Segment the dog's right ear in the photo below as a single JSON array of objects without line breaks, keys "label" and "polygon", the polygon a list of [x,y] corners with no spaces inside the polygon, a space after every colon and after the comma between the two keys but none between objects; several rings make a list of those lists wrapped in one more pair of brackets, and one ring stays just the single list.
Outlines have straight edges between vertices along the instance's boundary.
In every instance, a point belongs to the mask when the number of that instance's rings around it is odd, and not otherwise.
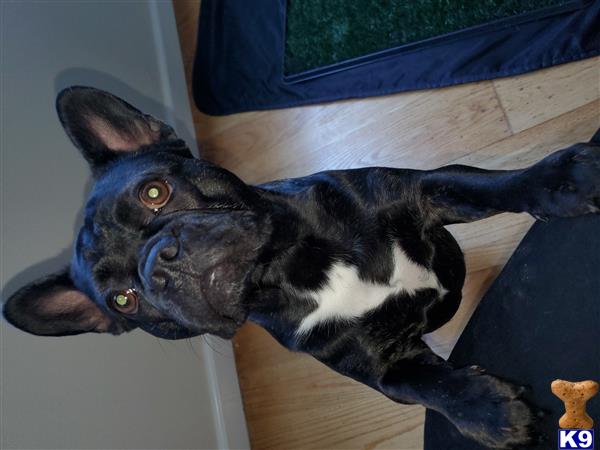
[{"label": "dog's right ear", "polygon": [[97,176],[102,173],[107,164],[129,152],[135,152],[155,144],[166,144],[165,147],[175,148],[184,156],[193,157],[183,141],[178,138],[170,126],[151,116],[143,113],[125,101],[105,91],[90,87],[74,86],[65,89],[58,94],[56,105],[59,118],[67,134],[89,163],[93,172]]},{"label": "dog's right ear", "polygon": [[74,286],[67,269],[64,271],[35,281],[25,286],[12,295],[6,302],[3,308],[3,314],[7,321],[16,327],[32,334],[46,336],[61,336],[78,334],[90,332],[118,334],[126,330],[109,316],[84,293]]}]

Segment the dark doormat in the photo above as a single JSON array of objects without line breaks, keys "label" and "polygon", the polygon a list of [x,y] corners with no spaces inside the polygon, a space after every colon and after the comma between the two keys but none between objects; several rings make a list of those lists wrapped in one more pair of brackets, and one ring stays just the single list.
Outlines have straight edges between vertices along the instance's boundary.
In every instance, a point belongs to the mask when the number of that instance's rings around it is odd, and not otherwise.
[{"label": "dark doormat", "polygon": [[[546,411],[547,415],[538,422],[538,430],[546,440],[536,445],[527,445],[527,450],[544,450],[558,448],[558,420],[565,410],[562,402],[550,392],[550,384],[555,379],[578,381],[590,379],[600,382],[600,215],[535,224],[518,248],[499,277],[488,291],[458,342],[449,359],[457,366],[477,364],[486,368],[488,372],[532,388],[525,397],[528,401]],[[425,426],[425,450],[479,450],[483,447],[463,437],[443,416],[428,409]],[[600,395],[588,401],[587,411],[595,421],[596,440],[600,434]]]},{"label": "dark doormat", "polygon": [[[542,9],[520,7],[511,18],[506,15],[489,23],[473,27],[472,23],[463,18],[461,28],[455,21],[453,27],[437,28],[441,36],[415,26],[412,36],[400,39],[392,33],[384,34],[390,45],[400,45],[361,56],[357,53],[372,50],[368,45],[348,54],[319,50],[321,57],[315,62],[304,62],[286,73],[286,0],[202,0],[193,81],[194,98],[199,109],[209,114],[219,115],[251,110],[273,109],[327,101],[381,95],[410,90],[431,88],[519,74],[600,54],[600,0],[535,0],[554,3]],[[462,5],[468,1],[447,0],[442,3]],[[310,43],[310,52],[318,52]]]}]

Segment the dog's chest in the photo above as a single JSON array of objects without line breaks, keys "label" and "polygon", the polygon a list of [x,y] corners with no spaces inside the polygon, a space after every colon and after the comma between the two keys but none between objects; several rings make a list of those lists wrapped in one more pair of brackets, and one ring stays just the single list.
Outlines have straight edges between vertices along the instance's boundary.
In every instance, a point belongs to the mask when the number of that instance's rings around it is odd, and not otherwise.
[{"label": "dog's chest", "polygon": [[360,278],[357,268],[346,263],[338,262],[332,265],[328,270],[326,283],[320,290],[303,292],[303,295],[316,302],[317,307],[301,321],[297,334],[305,334],[318,324],[333,320],[350,320],[360,317],[369,311],[377,308],[391,297],[400,294],[413,294],[420,289],[435,289],[442,295],[446,292],[433,272],[411,260],[399,246],[395,245],[393,249],[393,272],[388,282],[383,284],[366,281]]}]

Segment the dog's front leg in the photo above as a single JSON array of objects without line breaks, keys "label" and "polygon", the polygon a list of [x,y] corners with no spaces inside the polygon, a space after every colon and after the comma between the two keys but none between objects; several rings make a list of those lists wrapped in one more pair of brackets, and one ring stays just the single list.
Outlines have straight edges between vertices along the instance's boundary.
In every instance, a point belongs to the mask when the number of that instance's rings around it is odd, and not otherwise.
[{"label": "dog's front leg", "polygon": [[428,216],[435,222],[443,224],[466,222],[481,219],[502,212],[527,212],[537,218],[562,217],[571,217],[600,211],[600,145],[595,143],[578,144],[550,155],[531,167],[521,170],[499,171],[489,171],[466,166],[453,165],[426,172],[421,172],[419,183],[429,209]]},{"label": "dog's front leg", "polygon": [[523,389],[487,374],[480,368],[476,366],[457,369],[440,359],[434,362],[409,361],[396,365],[383,376],[378,386],[379,390],[393,400],[402,403],[419,403],[442,414],[453,423],[462,434],[488,447],[497,448],[509,448],[516,445],[523,445],[531,441],[532,427],[534,416],[529,407],[520,399]]}]

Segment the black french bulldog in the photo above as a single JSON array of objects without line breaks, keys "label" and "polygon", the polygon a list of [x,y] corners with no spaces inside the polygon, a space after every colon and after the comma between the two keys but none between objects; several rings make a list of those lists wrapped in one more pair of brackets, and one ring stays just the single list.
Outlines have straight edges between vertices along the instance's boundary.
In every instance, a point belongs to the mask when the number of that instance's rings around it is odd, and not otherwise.
[{"label": "black french bulldog", "polygon": [[228,338],[248,319],[265,327],[285,348],[309,353],[333,369],[371,387],[400,403],[419,403],[444,414],[464,434],[490,447],[504,448],[527,443],[534,415],[521,398],[521,389],[473,367],[456,368],[434,354],[420,338],[450,320],[459,306],[465,273],[462,251],[443,225],[478,220],[504,211],[529,213],[538,218],[574,216],[600,212],[600,132],[590,143],[578,144],[555,153],[525,170],[491,171],[457,165],[426,171],[377,167],[319,173],[250,187],[226,170],[193,157],[186,144],[175,135],[172,128],[106,92],[86,87],[72,87],[61,92],[57,100],[58,115],[67,133],[89,163],[97,182],[87,202],[84,225],[77,236],[71,267],[19,289],[5,304],[3,313],[8,321],[31,334],[59,336],[90,332],[122,333],[138,327],[160,338],[177,339],[209,333]]}]

